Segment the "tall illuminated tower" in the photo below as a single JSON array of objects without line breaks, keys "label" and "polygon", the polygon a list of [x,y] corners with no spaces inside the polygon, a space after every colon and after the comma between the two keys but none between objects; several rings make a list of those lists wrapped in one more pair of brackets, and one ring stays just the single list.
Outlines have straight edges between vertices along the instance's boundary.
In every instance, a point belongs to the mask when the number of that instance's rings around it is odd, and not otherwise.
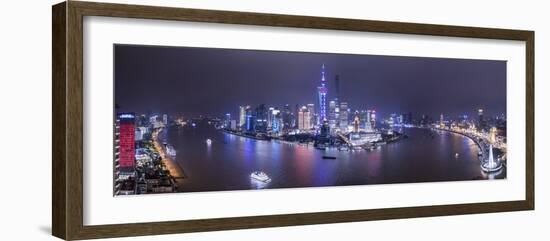
[{"label": "tall illuminated tower", "polygon": [[326,109],[326,97],[328,90],[326,86],[325,73],[325,67],[323,63],[321,73],[321,86],[317,87],[319,99],[319,119],[321,123],[326,120],[327,120]]}]

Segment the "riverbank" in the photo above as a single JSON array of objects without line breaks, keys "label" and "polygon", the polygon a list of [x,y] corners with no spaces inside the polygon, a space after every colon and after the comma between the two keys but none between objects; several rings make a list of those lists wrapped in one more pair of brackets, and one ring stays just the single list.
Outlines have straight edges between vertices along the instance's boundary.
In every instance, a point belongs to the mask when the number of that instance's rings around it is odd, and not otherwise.
[{"label": "riverbank", "polygon": [[[256,136],[252,135],[246,134],[239,132],[222,129],[223,133],[245,138],[256,140],[285,144],[310,147],[309,146],[315,147],[315,141],[304,141],[306,142],[298,141],[293,141],[282,139],[284,138],[276,137],[260,138]],[[375,147],[381,146],[387,144],[396,142],[402,139],[408,137],[402,133],[398,133],[389,138],[384,140],[380,140],[375,142],[372,142],[368,145],[355,146],[361,150],[371,150]],[[347,150],[351,151],[352,150],[359,150],[349,146],[351,144],[343,144],[339,145],[329,145],[325,147],[320,148],[319,150],[323,150],[332,148],[341,151],[342,146],[346,146]],[[345,142],[344,136],[341,135],[335,138],[340,138],[340,140]]]},{"label": "riverbank", "polygon": [[159,139],[158,134],[163,130],[161,129],[160,131],[156,131],[153,135],[153,143],[154,147],[159,153],[162,159],[162,162],[176,183],[178,187],[180,187],[183,181],[186,177],[186,176],[182,168],[177,164],[175,160],[172,160],[172,159],[165,151],[160,140]]},{"label": "riverbank", "polygon": [[252,135],[245,134],[241,132],[232,131],[224,129],[222,129],[222,132],[229,134],[230,134],[242,137],[254,139],[255,140],[270,141],[275,138],[269,137],[269,139],[266,135],[266,137],[260,137]]},{"label": "riverbank", "polygon": [[460,132],[448,129],[444,129],[440,128],[432,127],[433,129],[442,131],[446,131],[457,134],[467,137],[473,141],[480,149],[480,150],[484,150],[483,149],[479,141],[475,138],[465,133]]}]

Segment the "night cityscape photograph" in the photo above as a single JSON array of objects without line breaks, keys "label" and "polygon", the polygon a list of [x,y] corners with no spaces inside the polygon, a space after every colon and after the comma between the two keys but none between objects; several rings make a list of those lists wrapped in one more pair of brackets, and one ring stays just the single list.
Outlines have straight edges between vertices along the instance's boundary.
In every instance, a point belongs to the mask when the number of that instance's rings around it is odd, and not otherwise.
[{"label": "night cityscape photograph", "polygon": [[506,178],[507,157],[506,130],[506,61],[490,60],[391,56],[188,47],[153,46],[114,44],[114,118],[113,195],[291,188],[456,181],[486,181]]}]

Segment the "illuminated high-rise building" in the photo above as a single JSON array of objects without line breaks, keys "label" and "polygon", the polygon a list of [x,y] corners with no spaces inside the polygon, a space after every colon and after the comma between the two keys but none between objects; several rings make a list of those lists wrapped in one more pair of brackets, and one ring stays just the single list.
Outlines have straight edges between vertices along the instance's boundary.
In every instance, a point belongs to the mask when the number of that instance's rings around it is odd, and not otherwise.
[{"label": "illuminated high-rise building", "polygon": [[323,138],[325,138],[328,142],[328,140],[330,136],[330,128],[327,121],[324,121],[321,126],[320,136]]},{"label": "illuminated high-rise building", "polygon": [[298,128],[298,112],[300,111],[300,107],[299,104],[296,104],[294,110],[293,114],[292,123],[293,128]]},{"label": "illuminated high-rise building", "polygon": [[283,122],[283,129],[290,130],[292,127],[292,118],[293,118],[291,109],[289,104],[285,104],[283,110],[282,114]]},{"label": "illuminated high-rise building", "polygon": [[337,104],[340,99],[340,80],[339,75],[336,75],[335,78],[335,98],[334,98]]},{"label": "illuminated high-rise building", "polygon": [[246,111],[245,130],[249,132],[251,132],[255,130],[255,116],[253,112],[251,107],[249,106],[247,106]]},{"label": "illuminated high-rise building", "polygon": [[277,136],[282,131],[282,127],[283,123],[282,116],[280,110],[276,108],[275,107],[272,111],[271,109],[271,119],[270,124],[271,124],[270,128],[273,134]]},{"label": "illuminated high-rise building", "polygon": [[267,109],[264,104],[262,104],[258,106],[255,111],[255,120],[256,122],[255,127],[255,131],[258,132],[266,133],[267,131]]},{"label": "illuminated high-rise building", "polygon": [[322,123],[325,120],[327,120],[326,103],[326,98],[328,90],[326,86],[325,73],[325,67],[323,63],[321,73],[321,84],[318,88],[317,86],[319,101],[319,118]]},{"label": "illuminated high-rise building", "polygon": [[225,115],[224,122],[223,121],[224,128],[229,128],[231,123],[231,115],[230,113],[226,113]]},{"label": "illuminated high-rise building", "polygon": [[395,113],[391,113],[393,114],[390,114],[390,118],[387,120],[387,124],[391,125],[389,126],[394,126],[396,118],[397,115]]},{"label": "illuminated high-rise building", "polygon": [[149,121],[152,125],[156,124],[158,116],[156,115],[152,115],[149,117]]},{"label": "illuminated high-rise building", "polygon": [[334,130],[335,129],[339,128],[340,124],[340,110],[339,103],[336,103],[335,114],[335,126]]},{"label": "illuminated high-rise building", "polygon": [[333,100],[329,102],[329,109],[328,120],[328,124],[330,128],[335,128],[336,126],[336,111],[337,105],[335,100]]},{"label": "illuminated high-rise building", "polygon": [[313,127],[316,125],[317,125],[317,121],[315,113],[315,109],[314,104],[307,104],[307,108],[310,116],[310,126]]},{"label": "illuminated high-rise building", "polygon": [[339,128],[343,131],[347,131],[347,130],[349,123],[349,111],[347,102],[341,102],[340,105],[339,122],[340,120]]},{"label": "illuminated high-rise building", "polygon": [[320,131],[319,135],[317,139],[317,143],[320,144],[325,144],[329,142],[330,140],[330,129],[328,121],[325,120],[321,125],[320,127]]},{"label": "illuminated high-rise building", "polygon": [[307,130],[311,129],[311,128],[310,124],[311,118],[310,114],[306,106],[304,106],[299,110],[298,115],[298,129],[301,130]]},{"label": "illuminated high-rise building", "polygon": [[371,118],[372,110],[367,110],[366,119],[367,122],[371,122]]},{"label": "illuminated high-rise building", "polygon": [[360,128],[366,128],[366,124],[368,120],[368,114],[367,110],[360,110],[359,115],[358,114],[360,121]]},{"label": "illuminated high-rise building", "polygon": [[239,122],[238,124],[240,128],[243,128],[246,122],[246,112],[247,108],[251,108],[248,106],[239,106]]},{"label": "illuminated high-rise building", "polygon": [[353,131],[357,133],[358,131],[359,133],[360,120],[359,116],[356,115],[353,122]]},{"label": "illuminated high-rise building", "polygon": [[374,131],[372,126],[371,117],[372,112],[371,110],[367,110],[366,113],[366,119],[364,124],[364,128],[366,132],[372,132]]},{"label": "illuminated high-rise building", "polygon": [[359,110],[355,110],[352,115],[351,118],[351,122],[354,122],[356,117],[359,118],[360,118],[360,112]]},{"label": "illuminated high-rise building", "polygon": [[441,128],[444,128],[445,126],[444,119],[444,115],[442,114],[440,114],[440,123],[439,124]]},{"label": "illuminated high-rise building", "polygon": [[483,109],[478,109],[478,115],[479,121],[478,119],[479,124],[479,128],[477,128],[481,131],[483,131],[484,130],[486,126],[485,125],[484,113]]},{"label": "illuminated high-rise building", "polygon": [[115,148],[116,150],[118,146],[118,161],[119,171],[125,173],[129,175],[134,172],[135,164],[135,117],[134,113],[120,113],[117,115],[118,129],[118,140],[117,145]]},{"label": "illuminated high-rise building", "polygon": [[272,125],[273,116],[273,112],[275,109],[274,107],[270,107],[269,109],[268,107],[267,120],[267,128],[270,129],[271,129]]},{"label": "illuminated high-rise building", "polygon": [[376,128],[376,112],[375,110],[371,110],[370,118],[371,126],[372,128]]},{"label": "illuminated high-rise building", "polygon": [[403,114],[400,114],[397,118],[397,124],[401,125],[404,124],[405,114],[401,113]]},{"label": "illuminated high-rise building", "polygon": [[115,185],[113,185],[113,191],[114,195],[128,195],[135,194],[136,183],[135,180],[136,177],[135,166],[136,161],[135,156],[135,142],[136,128],[135,126],[136,120],[134,113],[118,113],[116,118],[115,135],[115,153],[114,158],[115,162],[114,175]]}]

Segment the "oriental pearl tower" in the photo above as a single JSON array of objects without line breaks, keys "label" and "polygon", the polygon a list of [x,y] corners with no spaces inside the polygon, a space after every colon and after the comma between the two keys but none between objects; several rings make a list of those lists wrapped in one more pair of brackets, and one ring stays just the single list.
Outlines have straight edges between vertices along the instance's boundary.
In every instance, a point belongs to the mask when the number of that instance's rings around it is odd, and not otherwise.
[{"label": "oriental pearl tower", "polygon": [[328,90],[326,86],[325,71],[325,66],[323,63],[321,71],[321,85],[317,87],[318,94],[319,100],[319,121],[322,123],[327,120],[326,109],[326,97]]}]

